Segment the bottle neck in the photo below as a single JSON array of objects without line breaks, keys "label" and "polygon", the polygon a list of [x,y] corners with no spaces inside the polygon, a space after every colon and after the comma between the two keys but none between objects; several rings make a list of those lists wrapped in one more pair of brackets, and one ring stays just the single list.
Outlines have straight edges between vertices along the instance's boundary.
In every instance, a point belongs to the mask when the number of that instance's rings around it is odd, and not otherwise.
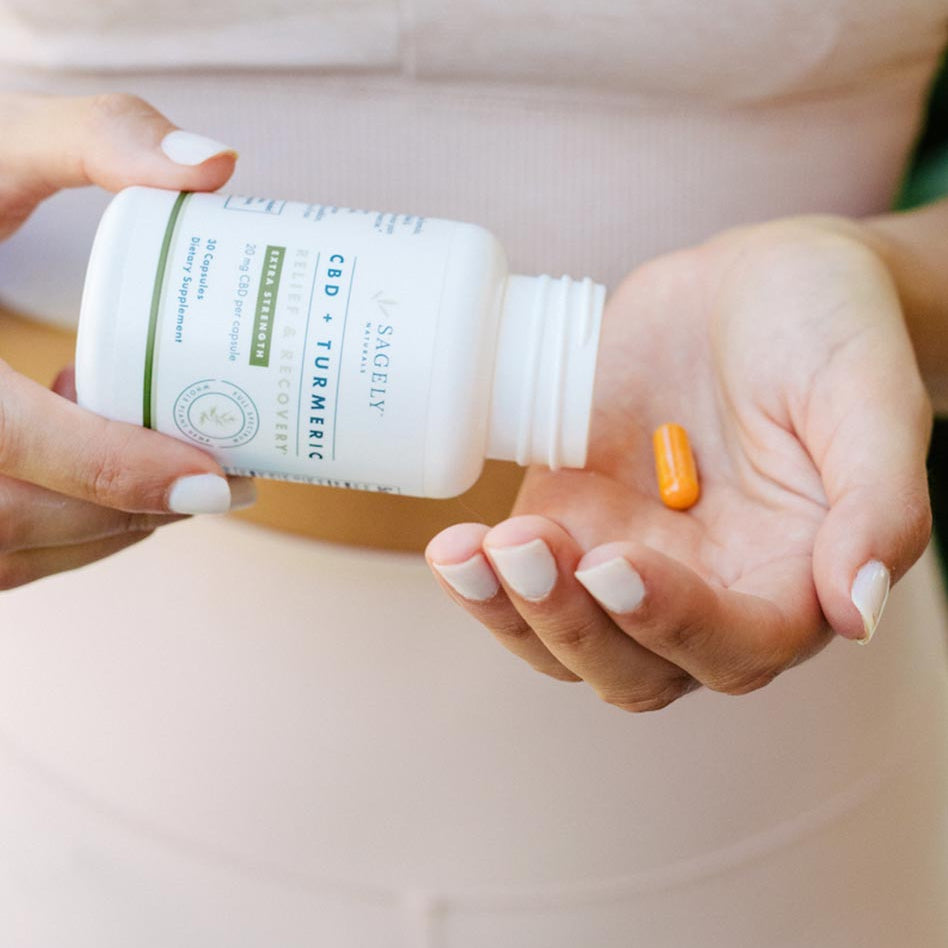
[{"label": "bottle neck", "polygon": [[508,279],[502,307],[492,389],[487,452],[489,458],[516,461],[519,465],[542,464],[552,469],[585,466],[600,329],[606,289],[588,278],[577,282],[565,276],[560,279],[511,275]]}]

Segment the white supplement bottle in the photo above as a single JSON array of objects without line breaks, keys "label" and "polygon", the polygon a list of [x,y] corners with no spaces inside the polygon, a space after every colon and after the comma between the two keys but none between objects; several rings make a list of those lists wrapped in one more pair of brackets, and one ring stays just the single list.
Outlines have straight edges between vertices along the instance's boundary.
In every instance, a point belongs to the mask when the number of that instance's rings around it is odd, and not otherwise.
[{"label": "white supplement bottle", "polygon": [[508,275],[503,251],[494,237],[475,225],[413,216],[214,193],[182,193],[134,186],[115,196],[102,219],[94,242],[82,300],[76,366],[79,405],[110,418],[143,425],[198,445],[212,454],[229,473],[433,497],[455,496],[474,484],[486,457],[558,467],[582,467],[585,462],[604,289],[591,281]]}]

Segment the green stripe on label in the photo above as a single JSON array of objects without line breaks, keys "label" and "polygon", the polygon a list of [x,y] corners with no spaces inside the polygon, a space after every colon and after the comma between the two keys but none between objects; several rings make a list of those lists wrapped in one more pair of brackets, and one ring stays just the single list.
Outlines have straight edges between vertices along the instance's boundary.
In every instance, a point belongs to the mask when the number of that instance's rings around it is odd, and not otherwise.
[{"label": "green stripe on label", "polygon": [[249,365],[267,367],[269,363],[270,351],[277,298],[286,247],[268,245],[265,252],[257,297]]},{"label": "green stripe on label", "polygon": [[153,427],[154,381],[154,360],[158,321],[168,257],[176,225],[185,202],[191,192],[181,192],[177,197],[171,210],[160,249],[152,297],[146,343],[143,383],[143,402],[142,425],[149,428]]}]

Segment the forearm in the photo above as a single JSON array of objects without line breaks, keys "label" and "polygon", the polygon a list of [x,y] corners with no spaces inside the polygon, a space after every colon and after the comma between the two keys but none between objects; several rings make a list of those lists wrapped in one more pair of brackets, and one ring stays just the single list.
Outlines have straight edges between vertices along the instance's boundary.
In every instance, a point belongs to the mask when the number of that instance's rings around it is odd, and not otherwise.
[{"label": "forearm", "polygon": [[887,263],[896,282],[920,368],[937,413],[948,416],[948,200],[943,200],[914,211],[885,215],[866,221],[869,240]]}]

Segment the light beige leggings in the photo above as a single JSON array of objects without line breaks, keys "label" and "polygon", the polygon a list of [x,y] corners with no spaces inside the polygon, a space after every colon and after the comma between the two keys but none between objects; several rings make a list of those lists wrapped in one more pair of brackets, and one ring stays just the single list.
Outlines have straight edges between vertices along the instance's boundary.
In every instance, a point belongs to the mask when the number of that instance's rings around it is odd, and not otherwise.
[{"label": "light beige leggings", "polygon": [[839,642],[763,691],[740,699],[700,692],[659,713],[634,718],[602,704],[584,687],[545,680],[517,662],[443,598],[417,558],[334,548],[227,521],[207,519],[172,526],[123,556],[0,597],[0,944],[12,948],[600,948],[943,948],[948,942],[948,716],[944,609],[930,557],[896,588],[886,622],[869,649]]}]

